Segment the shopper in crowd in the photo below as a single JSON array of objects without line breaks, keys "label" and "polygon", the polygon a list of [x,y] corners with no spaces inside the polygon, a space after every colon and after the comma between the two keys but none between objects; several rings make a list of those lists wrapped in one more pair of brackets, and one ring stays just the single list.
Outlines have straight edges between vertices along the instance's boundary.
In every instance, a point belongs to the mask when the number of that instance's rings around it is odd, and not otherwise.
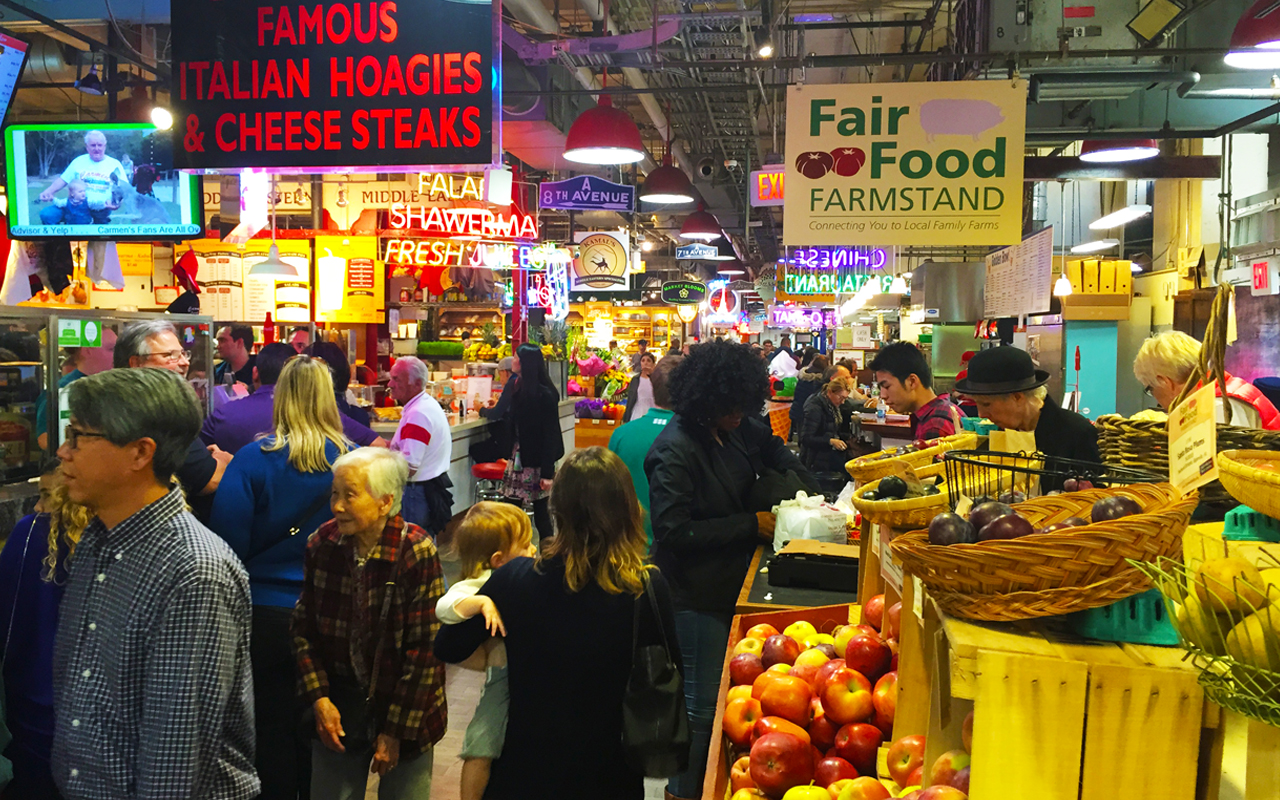
[{"label": "shopper in crowd", "polygon": [[842,376],[834,376],[822,389],[807,400],[804,409],[803,426],[798,437],[800,448],[800,461],[814,473],[843,473],[843,464],[852,457],[857,434],[857,425],[853,418],[856,412],[849,401],[852,390],[852,379]]},{"label": "shopper in crowd", "polygon": [[683,353],[680,337],[671,337],[669,349],[666,354],[667,356],[676,355],[680,355]]},{"label": "shopper in crowd", "polygon": [[933,379],[929,365],[917,346],[907,342],[894,342],[881,348],[869,366],[879,387],[881,399],[897,414],[910,414],[912,439],[928,440],[952,435],[961,430],[962,412],[945,396],[936,395],[933,389]]},{"label": "shopper in crowd", "polygon": [[641,358],[648,350],[648,339],[641,338],[637,342],[638,352],[631,356],[631,372],[635,373],[639,371]]},{"label": "shopper in crowd", "polygon": [[[643,776],[631,769],[624,756],[622,738],[622,704],[633,661],[633,621],[639,603],[641,624],[638,640],[640,647],[662,641],[643,593],[652,592],[660,610],[661,624],[671,653],[678,652],[669,591],[661,573],[645,564],[645,543],[641,510],[624,463],[604,448],[594,447],[569,454],[556,476],[551,500],[558,535],[537,559],[516,558],[493,572],[478,594],[491,598],[503,624],[510,693],[509,720],[501,758],[493,762],[485,799],[520,800],[533,796],[569,800],[639,800],[644,797]],[[435,653],[445,661],[462,662],[490,638],[483,615],[459,624],[443,626],[435,640]],[[591,658],[565,659],[564,654],[581,648],[583,631],[591,631]]]},{"label": "shopper in crowd", "polygon": [[507,356],[500,360],[495,378],[501,393],[496,403],[491,400],[488,405],[479,409],[479,416],[489,421],[487,438],[471,443],[469,453],[475,463],[484,463],[493,462],[506,458],[511,454],[513,443],[511,406],[516,383],[513,357]]},{"label": "shopper in crowd", "polygon": [[[358,406],[353,402],[356,398],[350,389],[352,370],[346,354],[340,346],[332,342],[320,341],[311,346],[309,352],[314,357],[323,360],[330,368],[334,383],[336,400],[340,413],[356,422],[365,428],[370,428],[371,418],[368,411]],[[352,439],[363,446],[369,443]]]},{"label": "shopper in crowd", "polygon": [[252,352],[254,341],[254,332],[250,325],[230,325],[219,328],[216,338],[216,349],[221,362],[215,369],[215,383],[224,384],[228,382],[228,376],[252,390],[252,368],[255,360]]},{"label": "shopper in crowd", "polygon": [[761,344],[762,351],[766,362],[771,362],[772,359],[776,352],[774,342],[770,339],[765,339]]},{"label": "shopper in crowd", "polygon": [[[181,344],[174,324],[163,320],[147,320],[128,325],[121,332],[113,352],[114,368],[158,368],[165,369],[185,378],[190,362],[190,356]],[[203,524],[209,521],[214,495],[233,456],[214,445],[206,445],[196,436],[189,442],[186,457],[176,471],[176,476],[186,492],[193,513]]]},{"label": "shopper in crowd", "polygon": [[[442,625],[459,624],[477,615],[484,616],[487,630],[496,638],[504,634],[501,619],[491,597],[477,594],[494,570],[517,558],[534,556],[537,550],[532,545],[532,527],[526,514],[511,504],[485,501],[476,504],[465,515],[454,534],[454,546],[460,563],[461,579],[450,587],[435,609]],[[481,800],[489,779],[492,761],[502,754],[508,717],[509,691],[505,648],[500,637],[486,642],[483,657],[475,667],[485,670],[486,680],[473,717],[466,730],[460,755],[463,763],[461,778],[461,800]]]},{"label": "shopper in crowd", "polygon": [[651,376],[657,363],[655,355],[651,352],[647,352],[640,358],[640,371],[630,382],[627,389],[626,406],[622,422],[630,422],[633,418],[638,419],[646,414],[655,405],[653,385]]},{"label": "shopper in crowd", "polygon": [[[65,388],[73,382],[83,377],[101,372],[112,368],[117,334],[113,329],[102,328],[100,346],[92,347],[83,347],[68,351],[68,356],[64,365],[70,364],[72,368],[61,376],[58,383],[59,390]],[[48,411],[47,392],[42,390],[36,401],[36,430],[38,434],[38,445],[43,450],[50,450],[47,431],[48,421]]]},{"label": "shopper in crowd", "polygon": [[673,413],[670,408],[670,375],[684,358],[677,355],[664,357],[654,370],[651,377],[653,396],[653,406],[642,416],[637,416],[614,431],[608,445],[609,450],[619,455],[630,472],[635,490],[644,514],[644,525],[648,548],[652,548],[653,536],[650,513],[650,495],[648,479],[644,469],[644,461],[653,443],[671,420]]},{"label": "shopper in crowd", "polygon": [[[58,453],[70,500],[95,510],[71,560],[56,640],[53,673],[55,721],[51,768],[61,794],[69,800],[115,800],[128,797],[246,799],[256,797],[261,786],[254,772],[253,688],[249,655],[250,599],[247,575],[233,551],[188,513],[182,490],[171,482],[200,428],[201,412],[193,391],[180,377],[161,369],[112,370],[82,379],[69,387],[70,425]],[[278,746],[274,740],[263,740],[266,749]]]},{"label": "shopper in crowd", "polygon": [[775,518],[771,512],[753,512],[753,491],[762,470],[794,471],[814,493],[819,489],[811,474],[758,414],[770,392],[764,364],[745,346],[721,340],[697,345],[670,376],[669,390],[674,417],[655,441],[644,463],[649,482],[653,534],[653,560],[671,584],[684,668],[686,697],[693,743],[688,770],[668,783],[668,790],[678,798],[699,798],[731,619],[751,559],[759,542],[772,540]]},{"label": "shopper in crowd", "polygon": [[548,499],[556,464],[565,454],[558,409],[559,395],[548,375],[541,350],[538,346],[525,343],[518,348],[513,366],[519,375],[513,398],[513,415],[515,442],[504,480],[504,495],[527,509],[531,507],[541,542],[546,543],[554,536],[554,528],[548,506]]},{"label": "shopper in crowd", "polygon": [[[1184,388],[1200,359],[1201,343],[1192,337],[1179,331],[1168,331],[1149,338],[1143,343],[1133,365],[1134,375],[1143,386],[1147,395],[1152,397],[1167,412]],[[1215,416],[1218,424],[1227,424],[1225,406],[1229,402],[1232,414],[1230,424],[1236,427],[1272,430],[1280,430],[1280,414],[1272,403],[1253,385],[1228,373],[1225,381],[1227,397],[1224,401],[1221,387],[1215,384]]]},{"label": "shopper in crowd", "polygon": [[310,746],[299,734],[300,707],[294,690],[296,678],[288,628],[291,611],[302,589],[307,535],[331,518],[329,503],[334,461],[354,446],[345,436],[334,399],[332,379],[325,363],[307,356],[295,356],[286,363],[274,388],[272,434],[243,447],[232,463],[215,498],[210,527],[229,543],[248,569],[253,605],[252,665],[257,741],[270,744],[258,749],[257,768],[263,784],[262,800],[292,800],[307,788]]},{"label": "shopper in crowd", "polygon": [[[222,404],[206,418],[201,430],[201,440],[208,445],[215,445],[226,452],[235,453],[248,444],[273,431],[275,386],[286,363],[297,355],[288,344],[272,343],[264,346],[257,356],[253,370],[255,391],[252,395],[232,402]],[[388,443],[373,431],[340,412],[340,419],[344,435],[356,445],[388,447]]]},{"label": "shopper in crowd", "polygon": [[434,537],[442,533],[452,516],[452,483],[448,475],[452,449],[451,431],[447,416],[438,402],[424,391],[428,376],[426,364],[414,357],[401,357],[392,366],[389,388],[394,399],[403,406],[401,420],[390,446],[405,457],[410,469],[409,483],[405,488],[402,514],[405,520],[421,527]]},{"label": "shopper in crowd", "polygon": [[[1036,449],[1049,456],[1083,461],[1095,464],[1101,463],[1097,442],[1097,431],[1090,420],[1072,411],[1061,408],[1048,394],[1044,385],[1049,379],[1048,371],[1036,369],[1031,357],[1023,350],[1010,346],[1003,346],[978,352],[970,361],[967,376],[956,384],[957,391],[974,399],[980,416],[1005,429],[1034,432]],[[1057,485],[1042,485],[1043,492],[1061,487]]]},{"label": "shopper in crowd", "polygon": [[424,800],[430,796],[434,745],[443,737],[447,722],[444,667],[431,653],[431,643],[439,627],[434,608],[444,592],[443,574],[435,546],[424,530],[398,515],[410,469],[401,455],[386,449],[360,448],[339,457],[333,465],[332,518],[306,540],[305,579],[290,625],[303,700],[314,712],[317,741],[312,741],[311,800],[364,800],[371,772],[379,775],[378,800]]},{"label": "shopper in crowd", "polygon": [[780,337],[780,341],[777,350],[781,352],[785,352],[792,357],[793,361],[796,360],[795,354],[791,342],[791,334],[784,334]]},{"label": "shopper in crowd", "polygon": [[802,427],[805,413],[805,402],[825,385],[824,377],[829,365],[828,356],[817,354],[813,348],[806,348],[805,354],[808,358],[808,363],[802,366],[798,375],[789,412],[793,438],[798,438]]},{"label": "shopper in crowd", "polygon": [[92,515],[86,507],[73,502],[55,461],[40,478],[36,513],[19,519],[0,554],[0,661],[5,694],[1,696],[12,736],[11,743],[1,748],[13,765],[13,778],[9,796],[26,800],[55,800],[59,797],[49,765],[54,727],[52,668],[59,607],[67,580],[69,561]]},{"label": "shopper in crowd", "polygon": [[296,327],[291,329],[288,342],[288,345],[293,348],[296,354],[305,354],[311,346],[311,333],[308,327]]}]

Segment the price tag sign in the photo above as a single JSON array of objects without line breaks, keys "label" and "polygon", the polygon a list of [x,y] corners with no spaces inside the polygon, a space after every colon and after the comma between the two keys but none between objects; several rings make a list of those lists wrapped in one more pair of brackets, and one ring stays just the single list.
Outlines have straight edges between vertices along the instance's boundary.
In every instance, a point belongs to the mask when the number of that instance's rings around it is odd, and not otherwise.
[{"label": "price tag sign", "polygon": [[1191,395],[1170,413],[1168,423],[1169,447],[1169,471],[1171,484],[1184,494],[1217,479],[1218,469],[1214,458],[1216,453],[1215,396],[1214,386],[1210,384],[1202,387]]}]

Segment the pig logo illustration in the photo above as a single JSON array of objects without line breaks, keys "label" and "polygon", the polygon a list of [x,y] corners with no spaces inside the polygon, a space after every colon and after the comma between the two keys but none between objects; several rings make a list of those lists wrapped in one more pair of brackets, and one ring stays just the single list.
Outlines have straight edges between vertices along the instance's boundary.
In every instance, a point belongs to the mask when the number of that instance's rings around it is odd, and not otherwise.
[{"label": "pig logo illustration", "polygon": [[982,100],[952,99],[937,99],[925,102],[919,110],[920,123],[928,142],[932,143],[937,135],[970,135],[974,143],[978,141],[982,133],[1006,121],[997,104]]}]

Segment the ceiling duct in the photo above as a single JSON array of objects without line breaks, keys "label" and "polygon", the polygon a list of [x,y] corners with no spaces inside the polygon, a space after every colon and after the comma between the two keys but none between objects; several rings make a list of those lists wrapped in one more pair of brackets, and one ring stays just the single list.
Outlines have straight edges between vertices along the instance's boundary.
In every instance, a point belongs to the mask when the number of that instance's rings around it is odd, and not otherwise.
[{"label": "ceiling duct", "polygon": [[1035,103],[1070,100],[1122,100],[1137,92],[1177,88],[1180,94],[1191,90],[1201,79],[1200,74],[1194,71],[1136,70],[1124,66],[1111,70],[1036,72],[1029,77],[1028,101]]}]

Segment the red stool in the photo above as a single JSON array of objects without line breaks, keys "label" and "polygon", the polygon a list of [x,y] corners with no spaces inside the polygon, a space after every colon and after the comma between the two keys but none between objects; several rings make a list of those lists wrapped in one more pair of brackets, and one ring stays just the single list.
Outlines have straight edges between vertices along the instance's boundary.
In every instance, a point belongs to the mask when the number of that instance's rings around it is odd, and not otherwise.
[{"label": "red stool", "polygon": [[502,484],[508,463],[505,459],[494,462],[478,463],[473,466],[471,470],[473,476],[477,481],[475,498],[477,502],[486,501],[498,501],[502,499]]}]

